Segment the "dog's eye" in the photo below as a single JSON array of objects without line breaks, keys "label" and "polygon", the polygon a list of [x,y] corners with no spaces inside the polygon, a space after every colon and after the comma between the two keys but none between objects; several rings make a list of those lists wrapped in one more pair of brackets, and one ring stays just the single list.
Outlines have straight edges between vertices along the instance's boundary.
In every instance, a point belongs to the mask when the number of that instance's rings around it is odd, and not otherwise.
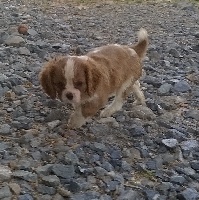
[{"label": "dog's eye", "polygon": [[78,81],[74,83],[74,86],[77,88],[81,87],[83,84],[83,82],[82,81]]}]

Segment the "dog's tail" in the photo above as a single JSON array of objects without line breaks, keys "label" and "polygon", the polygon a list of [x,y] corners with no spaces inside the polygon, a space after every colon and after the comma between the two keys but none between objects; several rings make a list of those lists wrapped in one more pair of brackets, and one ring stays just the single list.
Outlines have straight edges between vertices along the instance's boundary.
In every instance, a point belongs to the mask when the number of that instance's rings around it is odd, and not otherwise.
[{"label": "dog's tail", "polygon": [[148,48],[148,44],[149,44],[147,31],[145,29],[141,28],[138,33],[138,40],[137,44],[134,45],[130,48],[133,48],[136,52],[140,58],[142,60],[143,60],[146,54],[147,48]]}]

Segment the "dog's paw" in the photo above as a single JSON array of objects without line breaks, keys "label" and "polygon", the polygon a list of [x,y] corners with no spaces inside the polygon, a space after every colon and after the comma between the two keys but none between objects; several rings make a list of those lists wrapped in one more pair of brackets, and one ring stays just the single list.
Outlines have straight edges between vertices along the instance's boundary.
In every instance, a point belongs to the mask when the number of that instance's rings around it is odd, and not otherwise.
[{"label": "dog's paw", "polygon": [[75,116],[71,116],[71,117],[68,122],[68,125],[67,125],[69,129],[75,129],[80,128],[84,123],[85,125],[86,119],[82,117],[83,118],[78,118]]},{"label": "dog's paw", "polygon": [[108,108],[103,109],[100,114],[100,117],[103,118],[109,117],[115,112],[111,109],[109,108],[111,107],[106,107]]}]

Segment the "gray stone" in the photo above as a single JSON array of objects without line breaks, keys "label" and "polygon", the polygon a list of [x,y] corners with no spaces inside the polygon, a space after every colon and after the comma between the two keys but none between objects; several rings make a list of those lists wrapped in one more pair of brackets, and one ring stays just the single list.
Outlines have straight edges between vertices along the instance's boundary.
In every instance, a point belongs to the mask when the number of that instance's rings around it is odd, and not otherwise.
[{"label": "gray stone", "polygon": [[172,138],[168,139],[163,139],[162,142],[164,145],[170,148],[174,148],[175,147],[178,145],[178,141],[175,139]]},{"label": "gray stone", "polygon": [[195,148],[198,148],[199,146],[199,142],[196,140],[189,140],[181,142],[180,147],[181,145],[182,150],[184,150],[187,151],[185,150],[189,151]]},{"label": "gray stone", "polygon": [[178,81],[180,82],[176,82],[173,88],[175,92],[186,92],[191,91],[191,86],[187,83],[189,82],[183,81]]},{"label": "gray stone", "polygon": [[169,53],[172,55],[176,58],[180,57],[180,53],[175,49],[171,49],[170,48]]},{"label": "gray stone", "polygon": [[47,124],[50,129],[53,129],[58,126],[61,122],[60,120],[57,120],[49,122]]},{"label": "gray stone", "polygon": [[72,152],[74,151],[71,150],[68,152],[67,153],[65,156],[65,160],[66,164],[78,164],[79,162],[79,160],[76,154]]},{"label": "gray stone", "polygon": [[22,55],[30,55],[30,53],[29,49],[28,49],[25,47],[19,47],[19,54]]},{"label": "gray stone", "polygon": [[54,195],[56,193],[56,189],[52,187],[47,186],[40,184],[39,184],[37,188],[37,191],[41,193],[41,194],[45,194]]},{"label": "gray stone", "polygon": [[129,132],[132,137],[138,137],[146,134],[146,132],[144,128],[145,127],[140,126],[136,126],[131,128],[130,127]]},{"label": "gray stone", "polygon": [[73,193],[76,193],[80,191],[81,189],[81,185],[74,181],[70,181],[70,182],[67,188],[69,188],[67,189]]},{"label": "gray stone", "polygon": [[27,30],[28,34],[30,34],[32,36],[36,36],[38,34],[36,30],[35,32],[35,30],[30,28],[29,30],[28,28],[28,32]]},{"label": "gray stone", "polygon": [[18,200],[33,200],[33,197],[29,194],[25,194],[23,195],[19,195]]},{"label": "gray stone", "polygon": [[55,175],[48,175],[50,176],[46,176],[42,177],[42,180],[43,184],[47,185],[48,186],[55,187],[59,185],[60,183],[60,182],[59,178]]},{"label": "gray stone", "polygon": [[37,179],[37,174],[27,171],[23,170],[17,170],[13,172],[12,175],[14,177],[23,179],[30,182],[35,182]]},{"label": "gray stone", "polygon": [[126,190],[122,192],[118,198],[118,200],[142,200],[142,198],[140,197],[138,192],[133,190]]},{"label": "gray stone", "polygon": [[172,85],[168,83],[164,83],[164,84],[159,87],[161,88],[158,88],[158,94],[160,95],[164,95],[169,94],[170,91],[172,87]]},{"label": "gray stone", "polygon": [[199,110],[190,110],[186,112],[186,117],[195,119],[195,120],[199,121]]},{"label": "gray stone", "polygon": [[16,94],[17,95],[23,95],[27,93],[27,91],[23,86],[19,85],[18,85],[14,87],[13,86],[13,90]]},{"label": "gray stone", "polygon": [[4,142],[0,142],[0,151],[3,151],[7,149],[8,147],[9,149],[9,145],[8,144]]},{"label": "gray stone", "polygon": [[194,170],[199,170],[199,160],[195,160],[190,162],[191,166]]},{"label": "gray stone", "polygon": [[10,37],[5,40],[5,44],[9,46],[19,47],[20,46],[24,44],[25,42],[23,38],[19,36],[12,36]]},{"label": "gray stone", "polygon": [[94,144],[93,145],[95,150],[100,151],[106,151],[107,149],[105,145],[101,143],[94,142]]},{"label": "gray stone", "polygon": [[53,164],[48,164],[46,165],[40,166],[35,169],[35,171],[38,175],[42,175],[46,176],[50,174],[51,170],[52,170]]},{"label": "gray stone", "polygon": [[75,173],[74,166],[72,165],[54,164],[52,168],[53,173],[59,177],[65,178],[66,179],[70,179],[74,177]]},{"label": "gray stone", "polygon": [[185,182],[186,181],[184,177],[179,175],[173,175],[175,176],[171,176],[170,181],[171,183],[180,184],[178,185],[183,185]]},{"label": "gray stone", "polygon": [[3,124],[2,126],[1,124],[0,131],[0,135],[9,135],[11,132],[11,126],[7,124]]},{"label": "gray stone", "polygon": [[5,187],[0,188],[0,199],[8,198],[12,197],[12,194],[8,186],[3,186]]},{"label": "gray stone", "polygon": [[5,181],[6,181],[10,180],[11,176],[12,173],[10,168],[6,166],[0,165],[0,180],[4,182]]},{"label": "gray stone", "polygon": [[197,200],[199,197],[199,193],[193,188],[187,188],[179,194],[178,195],[178,199],[187,200]]}]

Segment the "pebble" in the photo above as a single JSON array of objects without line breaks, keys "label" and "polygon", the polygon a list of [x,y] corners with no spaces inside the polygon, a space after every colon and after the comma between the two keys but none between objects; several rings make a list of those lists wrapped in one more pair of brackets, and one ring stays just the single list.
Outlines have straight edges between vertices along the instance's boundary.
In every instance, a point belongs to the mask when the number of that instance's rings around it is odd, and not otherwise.
[{"label": "pebble", "polygon": [[176,139],[171,138],[169,139],[163,139],[162,142],[164,145],[170,148],[173,148],[177,146],[178,142]]}]

